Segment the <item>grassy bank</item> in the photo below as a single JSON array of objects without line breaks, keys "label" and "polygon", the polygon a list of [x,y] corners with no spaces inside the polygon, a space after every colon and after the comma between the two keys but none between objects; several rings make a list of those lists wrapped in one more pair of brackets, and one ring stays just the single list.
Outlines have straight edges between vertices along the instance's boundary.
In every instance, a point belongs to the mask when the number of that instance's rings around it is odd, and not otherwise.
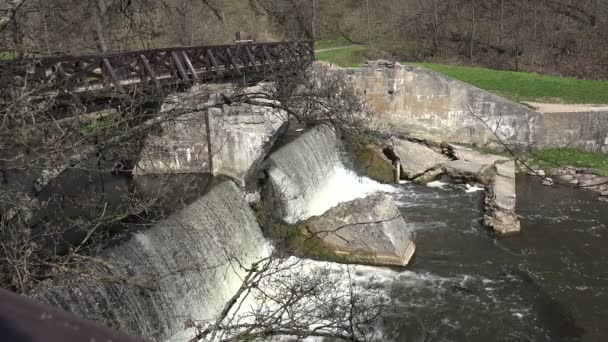
[{"label": "grassy bank", "polygon": [[583,80],[543,75],[532,73],[497,70],[475,67],[461,67],[430,63],[415,63],[443,74],[516,101],[529,101],[563,103],[577,103],[604,104],[608,103],[608,81],[601,81]]},{"label": "grassy bank", "polygon": [[547,149],[543,149],[533,152],[529,158],[531,163],[545,169],[550,169],[562,166],[571,166],[590,169],[597,174],[608,176],[608,155],[600,153],[589,152],[571,148],[551,148]]},{"label": "grassy bank", "polygon": [[365,61],[364,54],[366,47],[364,46],[353,46],[342,49],[326,51],[317,52],[316,55],[317,60],[330,62],[339,66],[344,67],[357,67],[362,65]]},{"label": "grassy bank", "polygon": [[[608,81],[582,80],[578,79],[544,75],[533,73],[498,70],[476,67],[463,67],[432,63],[411,63],[429,68],[445,75],[519,102],[530,101],[556,103],[571,103],[608,104]],[[366,46],[353,46],[342,49],[318,52],[317,59],[330,62],[343,67],[357,67],[364,63]],[[330,40],[318,40],[315,44],[316,49],[324,49],[348,46],[353,44],[344,39],[339,38]]]},{"label": "grassy bank", "polygon": [[314,46],[315,44],[315,49],[323,49],[341,47],[352,45],[354,44],[344,38],[340,37],[339,38],[331,39],[316,40]]}]

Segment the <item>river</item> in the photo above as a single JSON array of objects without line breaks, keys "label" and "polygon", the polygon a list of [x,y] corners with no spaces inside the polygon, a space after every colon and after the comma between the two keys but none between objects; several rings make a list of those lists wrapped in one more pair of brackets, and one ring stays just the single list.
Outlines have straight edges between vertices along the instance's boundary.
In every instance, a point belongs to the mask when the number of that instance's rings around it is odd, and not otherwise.
[{"label": "river", "polygon": [[438,341],[605,341],[608,334],[608,251],[605,244],[608,237],[608,205],[597,200],[593,193],[565,187],[546,187],[533,177],[517,176],[517,211],[521,221],[522,231],[520,235],[498,238],[479,222],[482,212],[483,192],[466,192],[462,186],[449,185],[441,188],[422,187],[410,184],[400,185],[401,191],[392,192],[406,221],[415,227],[417,250],[416,257],[409,269],[396,275],[390,289],[395,306],[385,319],[385,335],[395,341],[415,340]]}]

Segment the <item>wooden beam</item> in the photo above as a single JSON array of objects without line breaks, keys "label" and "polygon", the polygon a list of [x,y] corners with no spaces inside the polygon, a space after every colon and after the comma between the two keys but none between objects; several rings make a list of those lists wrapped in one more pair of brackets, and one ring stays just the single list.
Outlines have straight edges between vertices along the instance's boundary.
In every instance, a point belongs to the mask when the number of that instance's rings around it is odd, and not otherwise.
[{"label": "wooden beam", "polygon": [[252,67],[255,72],[259,72],[259,69],[256,63],[256,61],[248,46],[245,46],[245,49],[247,57],[250,61],[252,63]]},{"label": "wooden beam", "polygon": [[189,78],[179,57],[175,51],[172,51],[170,55],[173,62],[177,69],[178,73],[182,80],[186,81],[190,79]]},{"label": "wooden beam", "polygon": [[123,89],[119,79],[114,70],[108,58],[103,58],[103,65],[107,72],[109,73],[110,77],[116,88],[119,92],[125,94],[124,89]]},{"label": "wooden beam", "polygon": [[223,77],[223,74],[218,63],[211,50],[207,50],[207,55],[212,64],[215,69],[215,72],[216,76],[221,77],[219,78]]},{"label": "wooden beam", "polygon": [[160,88],[160,83],[148,60],[144,55],[140,55],[140,58],[144,67],[144,69],[153,82],[157,88]]},{"label": "wooden beam", "polygon": [[190,71],[193,79],[198,80],[199,80],[199,78],[187,54],[186,55],[186,51],[182,51],[182,56],[186,65]]},{"label": "wooden beam", "polygon": [[205,125],[206,133],[207,147],[208,159],[209,171],[212,175],[213,173],[213,162],[212,141],[211,136],[210,119],[209,110],[206,110],[204,116]]},{"label": "wooden beam", "polygon": [[272,62],[271,58],[266,48],[267,47],[263,45],[262,48],[263,55],[265,59],[268,63],[269,66]]},{"label": "wooden beam", "polygon": [[231,63],[232,64],[234,69],[234,73],[238,76],[242,75],[241,74],[241,73],[232,53],[230,49],[231,48],[226,48],[227,54]]}]

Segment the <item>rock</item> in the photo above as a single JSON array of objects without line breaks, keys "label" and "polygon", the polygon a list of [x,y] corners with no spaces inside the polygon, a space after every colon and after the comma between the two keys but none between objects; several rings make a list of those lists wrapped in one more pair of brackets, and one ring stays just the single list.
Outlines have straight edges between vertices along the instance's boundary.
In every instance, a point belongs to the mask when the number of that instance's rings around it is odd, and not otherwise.
[{"label": "rock", "polygon": [[554,182],[552,178],[547,177],[543,179],[542,182],[543,185],[550,186],[554,185]]},{"label": "rock", "polygon": [[441,168],[437,168],[428,171],[422,175],[414,179],[414,182],[418,184],[425,185],[431,182],[436,180],[439,177],[444,174],[444,170]]},{"label": "rock", "polygon": [[461,180],[466,182],[471,181],[478,181],[484,184],[488,184],[490,176],[486,172],[491,168],[491,164],[481,164],[469,162],[461,160],[455,160],[442,163],[442,168],[444,172],[456,180]]},{"label": "rock", "polygon": [[448,158],[434,151],[430,148],[423,145],[392,137],[390,141],[390,144],[395,154],[399,159],[401,164],[402,176],[409,179],[413,179],[449,160]]},{"label": "rock", "polygon": [[337,253],[347,256],[352,261],[362,263],[385,266],[397,266],[404,267],[408,264],[414,253],[415,247],[410,230],[390,196],[383,194],[376,194],[364,198],[340,204],[320,216],[310,218],[306,223],[309,231],[314,234]]},{"label": "rock", "polygon": [[356,160],[357,164],[357,168],[364,173],[370,178],[380,182],[391,183],[395,183],[395,168],[392,161],[385,156],[380,147],[372,145],[364,147],[358,154]]},{"label": "rock", "polygon": [[536,174],[541,177],[545,177],[546,175],[545,171],[543,170],[538,170],[537,169]]},{"label": "rock", "polygon": [[517,216],[514,212],[510,212],[498,210],[494,212],[490,215],[484,215],[484,220],[485,224],[492,227],[495,233],[502,236],[515,234],[520,232],[520,223]]},{"label": "rock", "polygon": [[598,200],[604,202],[608,202],[608,197],[606,197],[602,196],[598,198]]},{"label": "rock", "polygon": [[602,196],[608,197],[608,191],[603,191],[599,194]]},{"label": "rock", "polygon": [[[574,180],[574,176],[573,176],[569,174],[562,174],[564,175],[560,175],[559,178],[560,179],[563,181],[569,182],[573,180]],[[577,182],[578,184],[578,181]]]},{"label": "rock", "polygon": [[483,154],[470,148],[464,146],[456,145],[451,145],[455,156],[459,160],[466,161],[477,164],[492,165],[498,161],[507,161],[511,159],[506,157],[490,154]]},{"label": "rock", "polygon": [[580,185],[586,187],[592,187],[602,185],[606,183],[608,183],[608,177],[595,175],[591,174],[585,174],[584,176],[580,178]]},{"label": "rock", "polygon": [[500,235],[514,234],[520,231],[520,223],[515,212],[516,198],[515,169],[515,163],[511,161],[509,162],[496,164],[496,174],[489,187],[485,200],[485,208],[484,223],[493,228],[496,233]]}]

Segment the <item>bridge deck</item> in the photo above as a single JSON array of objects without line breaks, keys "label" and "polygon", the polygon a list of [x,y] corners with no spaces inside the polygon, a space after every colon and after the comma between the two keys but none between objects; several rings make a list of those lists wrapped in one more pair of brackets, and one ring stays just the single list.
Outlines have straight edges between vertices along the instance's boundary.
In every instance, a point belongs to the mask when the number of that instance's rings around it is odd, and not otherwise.
[{"label": "bridge deck", "polygon": [[21,75],[27,75],[28,83],[37,85],[40,90],[51,90],[61,88],[77,92],[111,88],[123,92],[126,85],[136,85],[144,87],[160,87],[164,85],[191,82],[201,82],[238,77],[262,75],[271,71],[283,70],[296,63],[314,61],[314,46],[312,40],[298,42],[254,43],[242,44],[170,48],[146,50],[41,57],[33,59],[16,61],[25,70]]}]

